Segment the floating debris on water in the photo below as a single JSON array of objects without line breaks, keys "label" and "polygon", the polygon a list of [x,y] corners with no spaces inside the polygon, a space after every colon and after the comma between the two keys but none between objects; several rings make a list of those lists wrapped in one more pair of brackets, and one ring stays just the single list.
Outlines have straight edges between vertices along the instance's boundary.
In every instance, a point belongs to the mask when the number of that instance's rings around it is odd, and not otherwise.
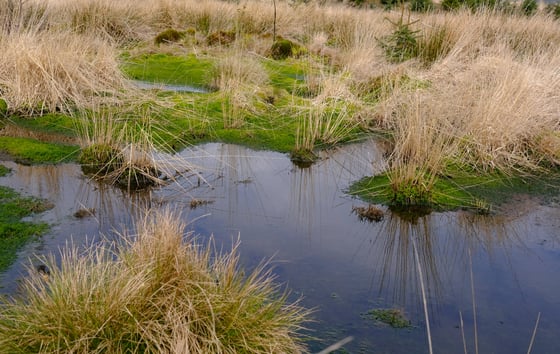
[{"label": "floating debris on water", "polygon": [[374,205],[371,204],[366,207],[362,207],[352,206],[352,213],[356,214],[361,221],[378,222],[384,219],[384,211]]}]

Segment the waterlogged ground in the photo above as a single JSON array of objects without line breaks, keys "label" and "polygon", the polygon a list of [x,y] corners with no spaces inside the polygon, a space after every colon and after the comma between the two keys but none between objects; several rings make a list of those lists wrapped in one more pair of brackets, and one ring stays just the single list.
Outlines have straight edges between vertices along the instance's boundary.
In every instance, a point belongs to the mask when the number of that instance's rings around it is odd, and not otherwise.
[{"label": "waterlogged ground", "polygon": [[[211,144],[183,152],[182,156],[197,166],[200,175],[188,172],[176,183],[157,190],[130,195],[85,179],[77,165],[45,166],[25,166],[3,161],[14,172],[0,179],[0,185],[9,186],[21,192],[50,200],[56,207],[34,218],[52,223],[51,231],[40,240],[26,245],[15,264],[2,275],[0,282],[4,293],[17,292],[17,280],[23,272],[23,265],[32,254],[54,252],[68,242],[83,244],[98,241],[100,231],[110,238],[117,237],[112,230],[125,227],[148,206],[178,208],[191,228],[204,240],[213,234],[219,246],[227,248],[239,237],[242,263],[249,268],[270,257],[279,280],[293,290],[294,297],[302,295],[306,306],[316,308],[312,335],[320,339],[309,343],[314,353],[350,335],[355,339],[344,348],[349,353],[428,353],[428,345],[420,279],[424,284],[435,353],[463,353],[460,319],[462,314],[467,348],[474,353],[474,326],[473,297],[476,304],[477,339],[480,353],[510,353],[527,351],[538,314],[540,319],[532,350],[536,353],[560,353],[560,280],[560,207],[553,198],[545,203],[527,196],[512,197],[511,203],[500,208],[497,216],[478,216],[463,212],[434,213],[418,219],[406,221],[386,210],[383,220],[377,223],[362,222],[352,212],[352,207],[366,205],[343,192],[356,179],[380,171],[383,156],[374,143],[344,147],[324,154],[327,158],[307,169],[295,168],[284,154],[254,151],[234,145]],[[397,330],[366,315],[371,309],[392,308],[400,310],[410,322],[410,327]],[[73,214],[84,207],[95,212],[80,219]],[[202,203],[191,209],[193,197]]]}]

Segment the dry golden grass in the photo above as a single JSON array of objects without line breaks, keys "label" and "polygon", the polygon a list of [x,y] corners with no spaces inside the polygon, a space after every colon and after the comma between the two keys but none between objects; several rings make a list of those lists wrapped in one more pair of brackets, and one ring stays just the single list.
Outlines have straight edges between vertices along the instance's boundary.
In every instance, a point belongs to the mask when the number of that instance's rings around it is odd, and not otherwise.
[{"label": "dry golden grass", "polygon": [[126,353],[299,353],[305,350],[301,343],[301,326],[308,318],[309,312],[296,303],[287,302],[287,293],[280,290],[271,273],[264,264],[246,275],[239,269],[237,245],[229,252],[217,251],[211,242],[204,247],[195,241],[192,235],[186,234],[177,214],[167,211],[149,212],[138,224],[135,235],[123,235],[130,243],[117,245],[109,243],[94,245],[84,251],[70,245],[63,250],[59,266],[54,256],[42,260],[49,269],[48,276],[30,268],[30,276],[21,283],[21,295],[10,299],[3,299],[0,314],[0,353]]},{"label": "dry golden grass", "polygon": [[[406,146],[398,147],[404,140],[397,135],[425,134],[424,130],[414,128],[415,115],[437,115],[440,133],[453,139],[451,158],[485,169],[536,168],[544,161],[556,163],[558,155],[552,147],[559,130],[558,115],[560,103],[558,99],[560,52],[560,23],[543,14],[527,17],[484,10],[478,11],[411,13],[352,8],[339,4],[297,3],[277,1],[277,34],[304,44],[316,59],[322,58],[333,76],[345,78],[336,81],[327,75],[307,79],[312,89],[330,87],[329,100],[348,101],[347,88],[351,88],[352,100],[359,96],[360,114],[346,114],[344,119],[350,126],[357,121],[370,128],[398,127],[395,137],[396,156],[415,150],[424,151],[423,146],[411,147],[412,141],[425,144],[425,138],[407,139]],[[184,51],[207,51],[219,57],[217,84],[225,94],[225,126],[237,127],[243,124],[241,111],[251,111],[254,92],[266,81],[255,54],[264,55],[272,42],[273,5],[266,1],[227,2],[212,0],[109,1],[79,0],[31,0],[23,3],[22,9],[0,12],[1,17],[11,19],[0,40],[4,49],[0,64],[2,94],[13,110],[32,110],[87,105],[86,95],[114,94],[123,86],[116,62],[117,47],[143,40],[148,41],[165,28],[195,29],[195,39],[184,46]],[[417,58],[401,63],[390,63],[385,56],[378,40],[395,30],[394,24],[404,15],[417,37]],[[234,31],[238,37],[231,49],[211,48],[204,41],[207,35],[219,31]],[[378,90],[373,100],[361,90]],[[310,103],[316,112],[324,111],[316,100]],[[398,124],[392,119],[379,120],[391,116],[406,117]],[[421,103],[410,105],[410,95],[421,98]],[[3,0],[13,5],[20,3],[14,0]],[[312,123],[305,128],[312,131]],[[323,115],[311,113],[308,117]]]},{"label": "dry golden grass", "polygon": [[115,50],[100,39],[85,35],[76,35],[68,32],[32,31],[14,32],[0,38],[0,85],[3,97],[8,103],[11,110],[33,113],[60,110],[69,111],[76,107],[88,107],[97,99],[112,96],[116,98],[127,85],[118,67]]}]

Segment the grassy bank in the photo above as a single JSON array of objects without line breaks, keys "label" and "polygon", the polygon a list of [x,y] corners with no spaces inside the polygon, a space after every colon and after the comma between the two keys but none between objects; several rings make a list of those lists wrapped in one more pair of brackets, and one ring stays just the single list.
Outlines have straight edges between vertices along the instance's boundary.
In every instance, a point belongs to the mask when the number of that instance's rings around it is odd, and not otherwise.
[{"label": "grassy bank", "polygon": [[[47,202],[31,197],[23,197],[13,190],[6,187],[0,186],[0,271],[4,270],[16,260],[17,256],[17,251],[27,242],[34,237],[42,234],[47,230],[48,225],[41,223],[34,223],[27,221],[21,221],[25,217],[33,214],[42,212],[50,208]],[[0,175],[10,172],[4,166],[0,166]]]},{"label": "grassy bank", "polygon": [[[556,168],[560,160],[559,88],[560,26],[553,13],[504,3],[489,8],[470,1],[466,10],[449,3],[419,8],[417,1],[388,11],[375,2],[368,2],[368,8],[330,4],[277,2],[276,10],[267,2],[177,1],[131,2],[51,0],[47,2],[31,1],[0,14],[4,19],[2,65],[2,100],[7,103],[7,113],[34,116],[58,110],[76,118],[86,111],[102,115],[109,110],[117,122],[139,120],[138,126],[150,122],[150,146],[172,150],[205,141],[240,142],[255,147],[291,152],[295,160],[315,157],[314,150],[358,139],[365,133],[382,133],[389,141],[387,173],[392,190],[411,190],[420,195],[430,193],[441,175],[449,174],[449,166],[464,166],[464,170],[492,174],[497,172],[509,175],[533,174]],[[137,90],[126,78],[173,84],[190,84],[211,90],[210,94]],[[118,132],[126,124],[114,124],[115,135],[138,140],[138,136]],[[136,107],[149,107],[135,118]]]},{"label": "grassy bank", "polygon": [[23,281],[21,296],[3,300],[0,312],[0,353],[24,352],[45,353],[55,352],[122,353],[136,352],[149,353],[298,353],[304,351],[300,330],[310,314],[296,303],[288,303],[287,296],[273,281],[273,277],[264,264],[246,275],[239,268],[236,247],[230,252],[218,252],[212,244],[199,245],[192,235],[184,235],[184,227],[172,212],[154,212],[138,223],[135,235],[124,235],[128,243],[116,246],[111,244],[97,245],[84,252],[73,248],[64,248],[60,265],[52,258],[43,259],[49,275],[41,274],[30,268],[30,276]]}]

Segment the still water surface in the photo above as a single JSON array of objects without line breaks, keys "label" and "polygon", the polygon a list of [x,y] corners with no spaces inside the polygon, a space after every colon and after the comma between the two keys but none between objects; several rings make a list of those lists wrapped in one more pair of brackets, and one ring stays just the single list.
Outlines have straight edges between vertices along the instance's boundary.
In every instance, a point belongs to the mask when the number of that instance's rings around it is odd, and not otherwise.
[{"label": "still water surface", "polygon": [[[481,353],[526,353],[539,311],[541,316],[532,353],[560,353],[560,206],[553,201],[545,204],[526,196],[516,196],[494,216],[477,216],[464,212],[433,213],[413,221],[405,221],[387,210],[384,219],[377,223],[360,222],[351,207],[365,205],[343,192],[353,181],[383,169],[382,153],[374,142],[348,146],[326,153],[323,160],[307,169],[296,168],[284,154],[256,151],[233,145],[211,143],[180,154],[194,165],[196,173],[186,174],[175,183],[155,190],[130,194],[84,179],[78,166],[71,164],[56,166],[24,166],[9,162],[2,162],[15,171],[0,182],[26,194],[47,198],[56,208],[35,217],[54,225],[48,235],[26,246],[21,252],[17,262],[0,277],[1,292],[17,292],[17,280],[23,272],[23,265],[32,254],[55,252],[67,242],[81,244],[98,240],[100,233],[110,238],[117,237],[113,231],[125,228],[148,207],[166,206],[177,209],[202,240],[213,234],[218,244],[228,249],[239,237],[242,264],[249,269],[270,256],[278,280],[291,288],[294,297],[303,296],[303,305],[316,309],[312,335],[320,339],[308,343],[315,352],[347,336],[355,337],[345,348],[349,353],[428,353],[428,347],[420,284],[423,279],[435,353],[463,353],[460,319],[462,313],[467,349],[474,353],[473,287],[478,331],[478,345]],[[408,329],[395,329],[366,318],[363,314],[374,308],[400,308],[413,325]],[[95,216],[81,219],[74,217],[74,212],[83,207],[95,208]],[[190,209],[192,198],[207,200],[211,203]],[[418,264],[415,259],[414,247],[418,252]]]}]

